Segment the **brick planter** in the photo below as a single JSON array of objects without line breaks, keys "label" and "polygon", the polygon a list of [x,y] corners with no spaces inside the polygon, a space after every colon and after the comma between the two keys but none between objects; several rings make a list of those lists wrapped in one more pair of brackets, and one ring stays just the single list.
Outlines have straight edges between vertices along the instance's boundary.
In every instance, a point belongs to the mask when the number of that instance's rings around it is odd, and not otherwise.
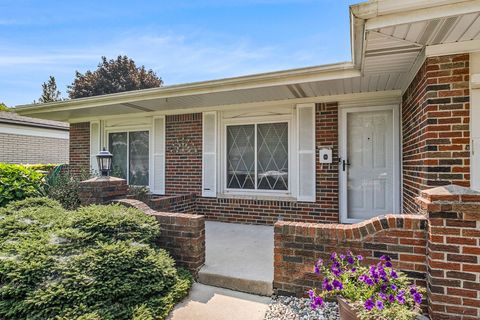
[{"label": "brick planter", "polygon": [[333,251],[342,251],[351,250],[366,257],[365,264],[375,261],[384,254],[391,256],[394,267],[403,271],[413,278],[417,284],[427,287],[427,301],[429,314],[432,319],[480,319],[480,192],[476,192],[464,187],[451,185],[422,191],[416,202],[420,209],[418,215],[390,215],[374,218],[361,223],[352,225],[281,222],[275,223],[274,280],[274,288],[278,293],[302,296],[312,287],[322,287],[319,278],[313,271],[314,262],[320,257],[325,258]]}]

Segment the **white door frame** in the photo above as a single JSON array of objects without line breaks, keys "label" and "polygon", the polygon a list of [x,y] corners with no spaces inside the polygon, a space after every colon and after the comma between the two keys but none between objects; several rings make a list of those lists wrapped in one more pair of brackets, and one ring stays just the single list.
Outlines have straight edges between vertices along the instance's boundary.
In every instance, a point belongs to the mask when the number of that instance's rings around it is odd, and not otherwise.
[{"label": "white door frame", "polygon": [[343,107],[339,108],[339,155],[340,159],[339,166],[339,203],[340,223],[356,223],[364,220],[358,219],[354,219],[348,218],[347,212],[348,208],[347,185],[347,171],[342,171],[342,163],[341,161],[347,158],[347,113],[375,111],[392,110],[393,114],[393,138],[394,142],[392,146],[393,156],[394,161],[393,166],[393,180],[392,197],[394,204],[394,213],[396,214],[400,213],[400,162],[400,136],[399,109],[399,105],[387,105],[383,106],[359,107]]}]

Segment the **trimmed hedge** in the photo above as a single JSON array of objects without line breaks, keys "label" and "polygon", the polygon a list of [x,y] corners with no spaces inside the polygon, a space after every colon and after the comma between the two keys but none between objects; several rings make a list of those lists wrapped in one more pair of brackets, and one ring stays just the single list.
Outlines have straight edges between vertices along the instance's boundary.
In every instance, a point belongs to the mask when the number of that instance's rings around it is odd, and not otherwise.
[{"label": "trimmed hedge", "polygon": [[135,209],[116,205],[84,207],[76,211],[65,211],[57,201],[44,198],[32,198],[11,203],[0,211],[0,319],[83,319],[87,320],[112,319],[164,319],[175,304],[187,294],[193,280],[188,272],[175,269],[173,260],[166,251],[156,247],[155,240],[161,232],[155,219]]}]

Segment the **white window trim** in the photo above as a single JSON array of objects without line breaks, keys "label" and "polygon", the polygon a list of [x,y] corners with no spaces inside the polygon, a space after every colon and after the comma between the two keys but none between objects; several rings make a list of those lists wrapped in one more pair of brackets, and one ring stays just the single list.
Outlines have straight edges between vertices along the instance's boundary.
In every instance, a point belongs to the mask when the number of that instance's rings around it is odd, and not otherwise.
[{"label": "white window trim", "polygon": [[[292,114],[280,115],[275,116],[269,115],[268,118],[262,119],[259,117],[247,117],[228,119],[222,119],[220,127],[220,139],[218,139],[219,161],[220,165],[217,166],[219,180],[219,197],[223,198],[236,197],[275,199],[296,200],[296,181],[294,181],[297,175],[296,168],[296,147],[294,144],[296,135],[294,134],[295,130],[294,126],[295,122]],[[230,189],[226,187],[227,179],[226,180],[227,172],[227,149],[226,145],[227,141],[227,126],[234,125],[247,125],[273,123],[282,123],[287,123],[288,127],[288,190],[277,190],[243,189]],[[255,149],[255,166],[257,159],[257,153]],[[255,141],[257,138],[257,132],[255,132]]]},{"label": "white window trim", "polygon": [[[149,161],[149,179],[147,187],[151,190],[153,189],[152,171],[153,169],[153,128],[150,126],[124,126],[126,127],[111,128],[107,128],[104,130],[105,134],[104,136],[105,146],[109,146],[109,134],[112,133],[131,132],[144,131],[148,131],[149,141],[149,153],[148,157]],[[129,167],[129,161],[129,134],[127,134],[127,163]],[[127,168],[127,183],[129,186],[129,168]]]}]

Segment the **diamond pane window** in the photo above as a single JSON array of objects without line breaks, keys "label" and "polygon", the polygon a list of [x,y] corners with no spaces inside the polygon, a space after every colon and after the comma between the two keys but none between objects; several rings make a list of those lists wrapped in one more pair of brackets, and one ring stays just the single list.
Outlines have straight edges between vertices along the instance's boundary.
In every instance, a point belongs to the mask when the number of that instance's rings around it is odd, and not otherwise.
[{"label": "diamond pane window", "polygon": [[255,136],[255,125],[239,125],[237,126],[227,126],[227,188],[238,189],[255,189]]},{"label": "diamond pane window", "polygon": [[257,124],[257,188],[267,190],[288,190],[288,123],[272,123],[268,124]]},{"label": "diamond pane window", "polygon": [[227,126],[227,178],[226,185],[227,189],[266,190],[271,190],[284,191],[288,190],[288,123],[273,123],[241,125],[235,125]]}]

